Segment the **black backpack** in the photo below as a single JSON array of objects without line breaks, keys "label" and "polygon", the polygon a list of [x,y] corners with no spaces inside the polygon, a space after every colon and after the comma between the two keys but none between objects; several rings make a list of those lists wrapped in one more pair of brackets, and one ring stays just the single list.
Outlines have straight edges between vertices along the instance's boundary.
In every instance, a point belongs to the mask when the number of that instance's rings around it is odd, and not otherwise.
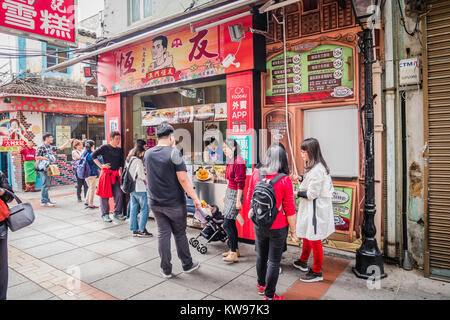
[{"label": "black backpack", "polygon": [[[121,189],[124,193],[128,194],[134,191],[135,191],[136,182],[131,175],[129,169],[131,165],[136,158],[135,158],[131,160],[131,161],[124,169],[121,176],[120,180],[121,184]],[[137,178],[137,174],[136,172],[136,176]]]},{"label": "black backpack", "polygon": [[260,180],[256,185],[253,192],[252,196],[251,205],[251,209],[253,212],[251,219],[255,225],[262,228],[266,228],[270,229],[278,214],[282,208],[282,204],[279,209],[276,206],[276,202],[275,191],[273,186],[284,177],[288,175],[284,174],[279,174],[271,180],[265,179],[258,169]]}]

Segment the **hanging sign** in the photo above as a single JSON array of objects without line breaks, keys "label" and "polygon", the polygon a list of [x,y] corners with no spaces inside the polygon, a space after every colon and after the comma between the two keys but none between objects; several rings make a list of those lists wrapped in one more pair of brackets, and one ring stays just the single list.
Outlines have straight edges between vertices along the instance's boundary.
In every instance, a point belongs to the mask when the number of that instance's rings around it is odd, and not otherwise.
[{"label": "hanging sign", "polygon": [[0,0],[0,31],[23,37],[35,38],[46,41],[50,41],[55,40],[71,46],[75,45],[75,5],[74,0]]},{"label": "hanging sign", "polygon": [[28,142],[27,138],[25,137],[26,133],[26,128],[16,119],[8,119],[0,121],[0,152],[20,151]]},{"label": "hanging sign", "polygon": [[[194,80],[224,74],[253,69],[253,33],[247,32],[242,40],[236,42],[231,40],[228,26],[240,25],[244,28],[252,27],[252,20],[251,16],[228,22],[212,28],[193,33],[190,27],[186,27],[164,34],[147,39],[138,43],[105,53],[99,56],[99,95],[107,95],[127,91],[163,85],[181,81]],[[226,63],[231,59],[235,63]]]}]

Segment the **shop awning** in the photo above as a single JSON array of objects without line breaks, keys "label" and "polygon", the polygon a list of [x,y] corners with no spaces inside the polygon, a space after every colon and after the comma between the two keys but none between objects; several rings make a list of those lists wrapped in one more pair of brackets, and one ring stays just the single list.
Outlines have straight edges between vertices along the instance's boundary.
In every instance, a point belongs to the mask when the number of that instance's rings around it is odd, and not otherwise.
[{"label": "shop awning", "polygon": [[181,19],[181,18],[168,24],[161,26],[119,42],[110,45],[65,61],[61,63],[45,69],[45,72],[56,71],[63,69],[84,61],[88,59],[99,55],[146,39],[150,37],[154,36],[192,24],[198,23],[203,21],[209,19],[232,12],[262,1],[260,0],[239,0],[234,2],[222,5],[222,6],[209,10]]}]

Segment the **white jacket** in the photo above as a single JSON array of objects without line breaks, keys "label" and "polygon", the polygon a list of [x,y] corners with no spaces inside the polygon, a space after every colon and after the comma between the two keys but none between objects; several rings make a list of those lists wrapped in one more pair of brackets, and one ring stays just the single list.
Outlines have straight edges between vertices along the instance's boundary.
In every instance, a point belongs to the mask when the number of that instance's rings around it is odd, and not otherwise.
[{"label": "white jacket", "polygon": [[[321,163],[314,166],[309,172],[305,174],[304,179],[300,186],[300,191],[307,191],[307,198],[300,198],[299,210],[297,216],[297,236],[300,238],[305,238],[311,241],[324,240],[330,235],[335,232],[335,227],[332,203],[332,197],[334,190],[331,177],[327,172],[324,166]],[[315,233],[314,223],[313,225],[314,204],[314,199],[316,199],[316,209],[317,229]]]},{"label": "white jacket", "polygon": [[146,183],[146,174],[143,162],[142,160],[138,158],[133,156],[130,160],[129,164],[128,164],[131,177],[136,181],[135,192],[147,192]]}]

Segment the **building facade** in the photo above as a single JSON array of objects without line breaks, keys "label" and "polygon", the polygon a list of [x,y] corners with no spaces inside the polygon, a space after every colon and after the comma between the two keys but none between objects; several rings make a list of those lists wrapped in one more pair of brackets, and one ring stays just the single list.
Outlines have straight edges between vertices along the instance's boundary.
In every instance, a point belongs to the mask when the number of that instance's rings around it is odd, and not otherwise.
[{"label": "building facade", "polygon": [[[23,161],[19,151],[27,141],[32,140],[38,147],[42,142],[42,135],[47,132],[53,134],[57,145],[63,144],[65,139],[74,138],[81,140],[92,139],[99,145],[104,141],[104,123],[105,99],[97,97],[96,78],[96,64],[84,64],[71,67],[55,72],[45,72],[45,68],[57,64],[70,58],[75,49],[54,46],[42,41],[27,39],[10,35],[0,34],[1,43],[8,43],[8,48],[3,48],[10,56],[3,54],[0,63],[3,67],[2,82],[0,89],[0,112],[2,133],[9,131],[18,123],[20,136],[14,138],[2,136],[2,143],[0,158],[1,170],[7,173],[14,190],[23,190],[24,186]],[[58,155],[57,162],[62,174],[54,180],[57,185],[71,184],[77,181],[72,170],[71,146]],[[80,47],[84,47],[92,43],[97,39],[95,33],[85,30],[79,30],[77,39]],[[37,185],[39,189],[41,181],[38,177]],[[85,68],[89,68],[89,72],[85,73]]]}]

